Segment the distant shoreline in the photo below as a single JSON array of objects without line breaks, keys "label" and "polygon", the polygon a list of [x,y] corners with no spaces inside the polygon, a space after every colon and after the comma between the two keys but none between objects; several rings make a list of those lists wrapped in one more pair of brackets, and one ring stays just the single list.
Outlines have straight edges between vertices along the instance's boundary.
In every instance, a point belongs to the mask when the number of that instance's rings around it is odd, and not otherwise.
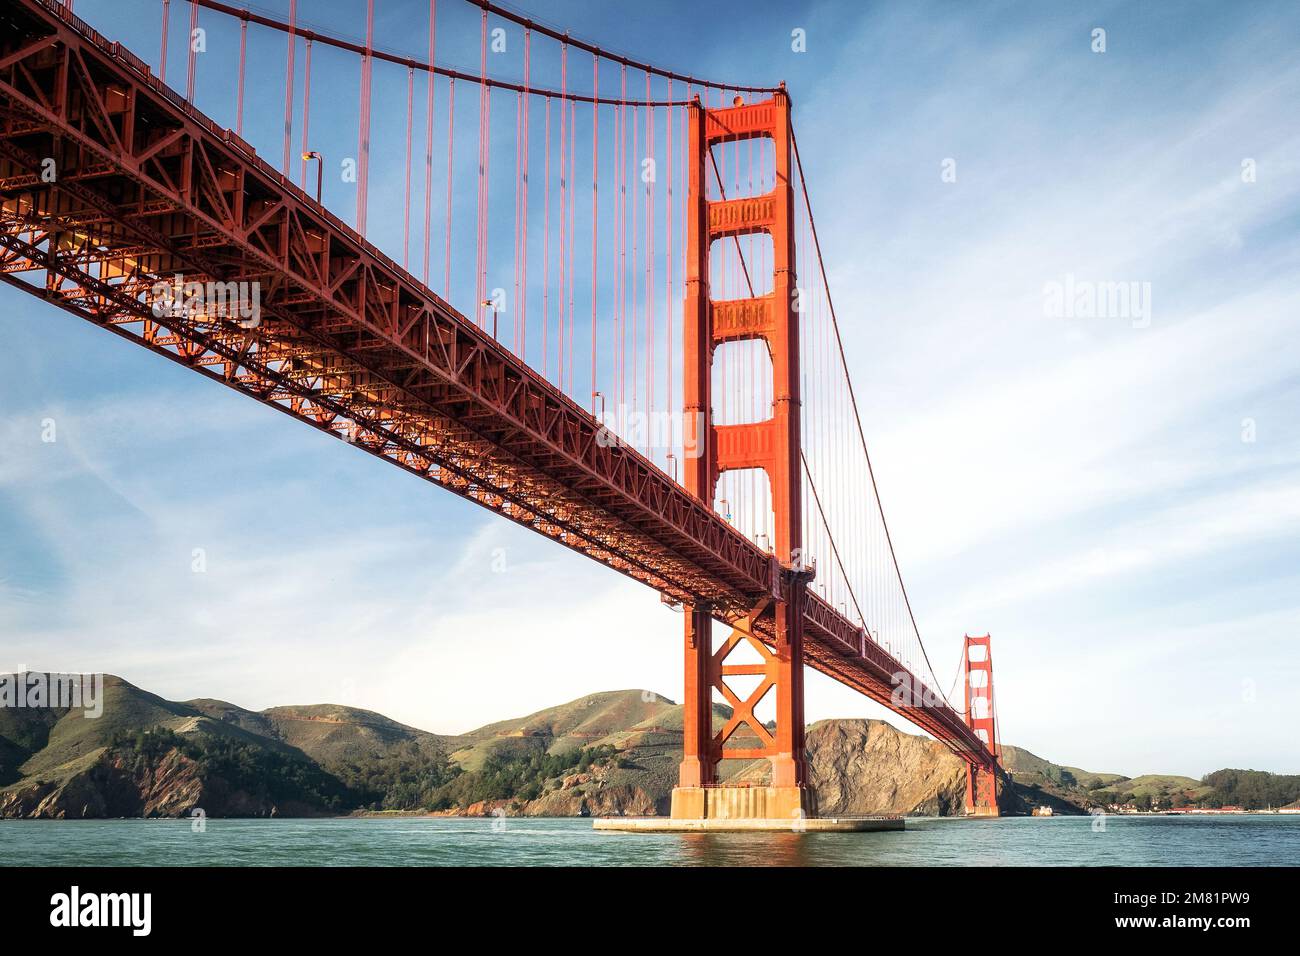
[{"label": "distant shoreline", "polygon": [[[592,820],[605,815],[530,815],[506,814],[500,817],[490,813],[468,813],[456,811],[396,810],[356,810],[341,814],[216,816],[208,817],[215,820],[305,821],[310,820],[384,819],[517,820]],[[1180,812],[1160,811],[1138,811],[1109,813],[1105,816],[1124,817],[1247,817],[1264,816],[1300,819],[1300,810],[1250,810],[1228,811],[1204,810]],[[7,823],[36,822],[87,823],[130,820],[190,822],[191,818],[182,816],[76,817],[69,818],[0,816],[0,825]],[[941,820],[945,821],[1014,819],[1023,820],[1088,819],[1089,814],[1062,814],[1037,816],[1022,814],[1006,814],[1000,817],[978,817],[905,814],[907,820]],[[630,814],[626,816],[655,816],[647,814]]]},{"label": "distant shoreline", "polygon": [[[1208,809],[1191,811],[1142,811],[1106,812],[1106,816],[1139,817],[1259,816],[1292,816],[1300,818],[1300,810],[1219,810]],[[381,819],[386,818],[439,818],[462,819],[492,819],[496,814],[488,813],[471,813],[454,811],[397,810],[358,810],[337,816],[344,817]],[[1035,816],[1023,814],[1005,814],[998,818],[933,815],[905,815],[906,819],[936,819],[951,820],[978,819],[1030,819],[1087,818],[1087,814],[1058,814],[1051,816]],[[505,814],[509,819],[595,819],[589,815],[527,815]],[[653,816],[645,813],[637,816]]]}]

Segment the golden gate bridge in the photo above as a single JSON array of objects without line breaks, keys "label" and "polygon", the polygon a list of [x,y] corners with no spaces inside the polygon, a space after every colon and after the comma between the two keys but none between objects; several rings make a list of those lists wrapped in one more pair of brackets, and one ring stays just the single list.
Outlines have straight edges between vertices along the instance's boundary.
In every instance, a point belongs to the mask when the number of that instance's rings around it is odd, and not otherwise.
[{"label": "golden gate bridge", "polygon": [[[815,816],[804,749],[803,674],[807,665],[865,694],[936,737],[968,764],[967,812],[996,815],[1001,774],[988,636],[964,639],[960,702],[940,691],[893,551],[847,364],[786,89],[707,80],[624,57],[485,0],[430,0],[416,55],[381,49],[376,42],[376,0],[364,4],[363,41],[307,23],[296,0],[283,18],[208,0],[136,3],[159,23],[156,66],[52,0],[0,0],[0,279],[651,586],[684,613],[684,757],[671,813],[683,818]],[[722,760],[769,761],[761,792],[727,784]],[[282,89],[266,84],[270,42],[283,58]],[[478,51],[478,70],[452,65],[445,48]],[[169,62],[184,58],[184,93],[169,84]],[[392,143],[376,147],[376,118],[397,129]],[[208,93],[210,56],[227,66]],[[370,219],[371,197],[399,215]],[[715,697],[731,707],[730,719],[714,721]],[[354,193],[346,218],[332,197]],[[774,726],[755,710],[775,706]]]}]

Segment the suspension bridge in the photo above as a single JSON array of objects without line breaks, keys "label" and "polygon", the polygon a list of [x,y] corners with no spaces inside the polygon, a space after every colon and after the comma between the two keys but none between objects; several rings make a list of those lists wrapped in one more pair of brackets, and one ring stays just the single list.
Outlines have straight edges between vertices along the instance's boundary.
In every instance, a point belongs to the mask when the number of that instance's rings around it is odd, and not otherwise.
[{"label": "suspension bridge", "polygon": [[[108,38],[56,0],[0,0],[0,279],[648,585],[684,613],[684,754],[671,815],[685,819],[815,817],[804,746],[803,671],[809,666],[879,702],[945,744],[968,765],[967,812],[996,815],[1001,774],[988,637],[964,639],[958,702],[940,689],[894,555],[852,386],[786,89],[721,82],[636,61],[484,0],[378,0],[346,5],[350,25],[309,22],[298,0],[277,16],[207,0],[126,1],[137,50]],[[771,769],[758,787],[729,785],[722,761],[767,761]],[[378,42],[376,7],[399,7],[403,50]],[[153,30],[152,62],[139,52]]]}]

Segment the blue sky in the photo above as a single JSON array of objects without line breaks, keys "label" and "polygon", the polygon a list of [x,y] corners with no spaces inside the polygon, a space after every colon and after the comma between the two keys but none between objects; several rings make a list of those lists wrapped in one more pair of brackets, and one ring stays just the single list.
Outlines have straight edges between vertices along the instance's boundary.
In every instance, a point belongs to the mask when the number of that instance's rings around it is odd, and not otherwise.
[{"label": "blue sky", "polygon": [[[1300,772],[1292,731],[1300,624],[1300,268],[1299,10],[1293,4],[784,4],[519,3],[517,7],[610,48],[680,69],[751,82],[787,81],[831,277],[882,493],[926,642],[942,678],[956,664],[962,632],[992,632],[1002,740],[1093,770],[1200,774],[1225,765]],[[168,697],[217,696],[251,707],[329,700],[371,708],[433,731],[454,732],[606,688],[646,687],[680,699],[679,618],[641,587],[56,310],[0,288],[0,667],[111,671]],[[1044,285],[1066,279],[1150,283],[1151,321],[1045,315]],[[78,12],[107,34],[156,55],[156,3],[138,3],[140,18],[107,14],[124,4],[78,0]],[[809,678],[809,718],[888,715],[816,674]],[[380,44],[419,53],[424,20],[413,30],[398,0],[380,0]],[[390,177],[372,193],[371,218],[390,251],[401,196]],[[279,99],[248,106],[254,143],[276,160]],[[354,5],[318,4],[309,18],[356,37]],[[216,49],[200,65],[200,103],[230,86]],[[332,126],[335,105],[322,79],[321,135],[356,135]],[[447,52],[449,65],[477,67],[477,38]],[[326,201],[351,212],[342,183],[328,183]],[[807,53],[789,50],[794,28],[807,31]],[[1106,52],[1091,51],[1093,29],[1106,29]],[[40,441],[45,418],[56,421],[57,442]],[[193,549],[205,549],[207,572],[192,572]],[[946,159],[955,160],[956,182],[940,176]]]}]

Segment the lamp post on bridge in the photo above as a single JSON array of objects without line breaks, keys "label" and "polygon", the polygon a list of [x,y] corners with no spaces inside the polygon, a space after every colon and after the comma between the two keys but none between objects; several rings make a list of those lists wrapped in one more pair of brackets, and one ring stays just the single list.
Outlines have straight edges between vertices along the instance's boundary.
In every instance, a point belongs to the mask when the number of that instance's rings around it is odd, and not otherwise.
[{"label": "lamp post on bridge", "polygon": [[320,152],[312,150],[303,152],[301,157],[305,162],[316,161],[318,167],[316,189],[316,199],[318,204],[321,204],[323,179],[323,158]]}]

